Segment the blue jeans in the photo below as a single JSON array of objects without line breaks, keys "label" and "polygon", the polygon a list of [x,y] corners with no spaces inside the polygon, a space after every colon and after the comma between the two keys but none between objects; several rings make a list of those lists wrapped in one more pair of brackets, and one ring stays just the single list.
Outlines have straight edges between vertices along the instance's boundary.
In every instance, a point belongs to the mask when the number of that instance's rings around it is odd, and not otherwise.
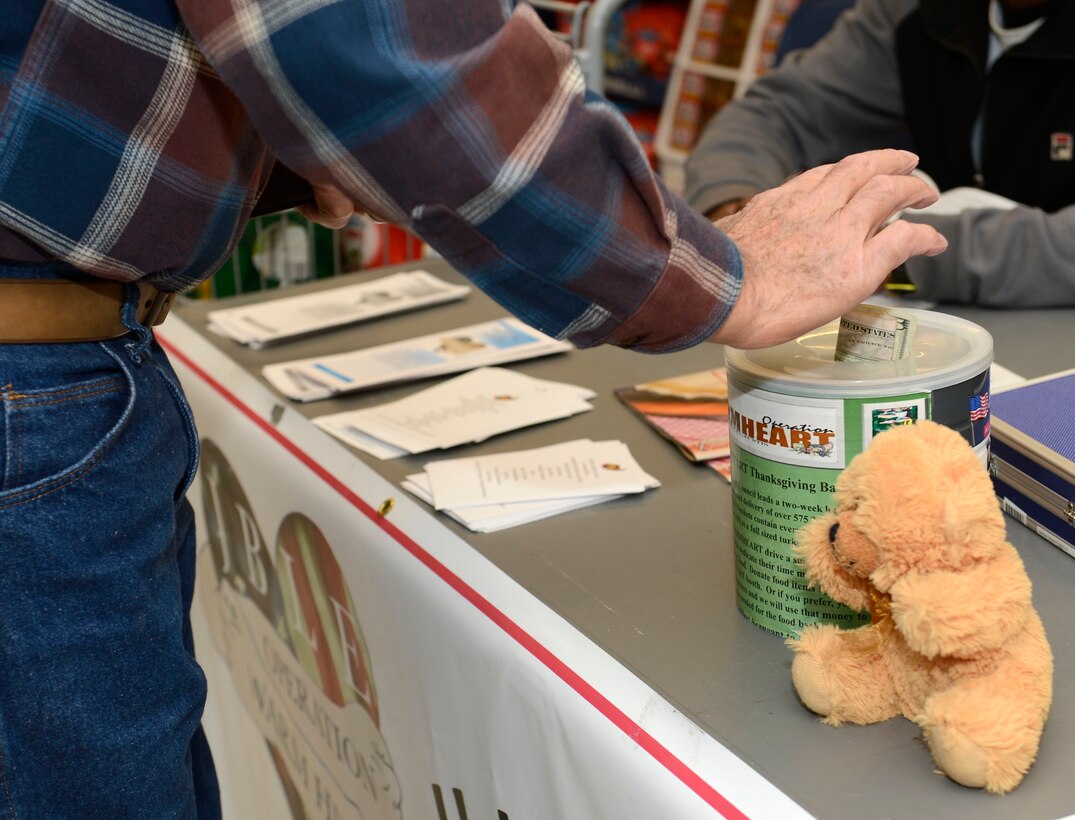
[{"label": "blue jeans", "polygon": [[[191,414],[171,367],[149,331],[134,321],[134,288],[124,313],[130,333],[116,340],[96,343],[0,345],[0,805],[0,818],[219,818],[216,778],[200,722],[205,696],[205,678],[194,658],[189,612],[193,592],[195,547],[193,513],[184,495],[197,464],[198,441]],[[27,273],[0,265],[0,277]]]}]

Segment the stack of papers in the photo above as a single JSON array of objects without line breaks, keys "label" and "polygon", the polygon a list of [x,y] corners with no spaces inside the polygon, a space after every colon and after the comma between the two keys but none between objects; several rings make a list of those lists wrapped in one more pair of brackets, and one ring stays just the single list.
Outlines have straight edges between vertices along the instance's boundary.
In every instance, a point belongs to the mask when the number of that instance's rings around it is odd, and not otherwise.
[{"label": "stack of papers", "polygon": [[312,401],[386,384],[454,373],[471,369],[568,351],[572,346],[542,333],[513,318],[488,322],[347,353],[292,361],[265,367],[261,372],[271,384],[288,397],[301,401]]},{"label": "stack of papers", "polygon": [[273,343],[386,315],[398,313],[462,298],[470,291],[469,287],[447,283],[425,271],[395,273],[377,280],[304,295],[281,298],[265,303],[211,311],[208,316],[210,330],[253,348],[260,348]]},{"label": "stack of papers", "polygon": [[657,487],[660,483],[641,469],[623,442],[582,439],[537,449],[471,458],[446,460],[425,465],[425,472],[408,476],[401,486],[475,532],[492,532]]},{"label": "stack of papers", "polygon": [[479,368],[400,400],[365,409],[323,416],[313,420],[316,425],[351,445],[382,459],[386,459],[478,442],[495,435],[524,427],[570,416],[591,410],[595,392],[582,387],[538,379],[501,368]]},{"label": "stack of papers", "polygon": [[615,394],[621,401],[661,435],[675,444],[683,455],[692,461],[703,462],[727,480],[731,479],[730,436],[728,417],[728,393],[726,368],[716,368],[616,389]]}]

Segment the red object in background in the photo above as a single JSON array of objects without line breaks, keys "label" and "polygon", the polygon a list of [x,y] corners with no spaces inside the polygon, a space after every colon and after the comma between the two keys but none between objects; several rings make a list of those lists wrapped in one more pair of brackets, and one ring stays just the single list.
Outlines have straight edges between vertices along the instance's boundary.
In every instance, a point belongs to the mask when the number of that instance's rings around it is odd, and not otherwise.
[{"label": "red object in background", "polygon": [[668,80],[675,58],[686,17],[686,6],[678,2],[642,2],[622,10],[623,30],[628,51],[634,58],[635,70],[659,80]]},{"label": "red object in background", "polygon": [[341,271],[365,270],[420,259],[424,256],[424,245],[421,240],[402,228],[391,224],[375,222],[365,217],[355,216],[340,234]]},{"label": "red object in background", "polygon": [[368,268],[394,264],[422,258],[422,241],[398,226],[382,223],[372,223],[367,227],[363,243],[365,263],[364,267]]}]

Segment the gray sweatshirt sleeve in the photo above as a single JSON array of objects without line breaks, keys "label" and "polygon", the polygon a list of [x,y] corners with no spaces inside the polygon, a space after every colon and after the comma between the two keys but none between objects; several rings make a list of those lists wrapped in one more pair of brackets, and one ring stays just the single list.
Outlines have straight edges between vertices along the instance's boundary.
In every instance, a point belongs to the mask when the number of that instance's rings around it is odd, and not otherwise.
[{"label": "gray sweatshirt sleeve", "polygon": [[838,160],[849,154],[874,148],[905,145],[907,140],[894,40],[895,27],[917,6],[917,0],[860,0],[814,48],[790,54],[778,69],[753,84],[743,99],[724,107],[707,125],[686,166],[686,199],[703,213],[723,202],[776,186],[792,175],[810,167]]},{"label": "gray sweatshirt sleeve", "polygon": [[967,210],[955,215],[934,215],[906,213],[908,221],[925,222],[932,225],[950,240],[949,250],[935,258],[918,257],[908,260],[906,268],[917,289],[917,296],[930,301],[968,303],[994,307],[1053,307],[1075,305],[1075,209],[1074,205],[1051,214],[1029,207],[1019,207],[1009,210]]}]

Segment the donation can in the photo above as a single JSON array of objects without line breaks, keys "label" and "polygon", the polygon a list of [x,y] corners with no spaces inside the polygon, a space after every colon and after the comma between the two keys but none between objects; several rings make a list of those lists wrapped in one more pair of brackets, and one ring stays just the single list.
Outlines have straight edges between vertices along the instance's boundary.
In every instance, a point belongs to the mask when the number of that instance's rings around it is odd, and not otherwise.
[{"label": "donation can", "polygon": [[891,426],[930,419],[959,431],[987,464],[989,443],[989,368],[992,362],[992,337],[975,323],[933,311],[901,309],[899,313],[914,315],[917,326],[910,356],[897,362],[835,362],[838,321],[782,345],[756,350],[727,349],[737,605],[746,618],[766,630],[782,636],[795,636],[804,626],[822,621],[850,629],[869,622],[869,613],[857,613],[807,585],[800,561],[793,552],[798,528],[832,508],[836,479],[849,461],[867,446],[875,435]]}]

